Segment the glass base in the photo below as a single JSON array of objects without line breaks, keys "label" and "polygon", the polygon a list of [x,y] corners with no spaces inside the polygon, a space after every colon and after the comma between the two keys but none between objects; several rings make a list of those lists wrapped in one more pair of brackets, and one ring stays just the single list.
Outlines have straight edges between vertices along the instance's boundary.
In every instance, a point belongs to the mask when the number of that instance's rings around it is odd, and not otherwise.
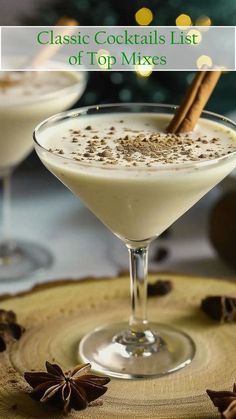
[{"label": "glass base", "polygon": [[82,338],[79,347],[79,356],[82,361],[91,363],[93,370],[115,377],[125,379],[132,379],[160,377],[174,372],[190,364],[195,354],[195,345],[192,339],[185,333],[166,325],[153,323],[148,324],[149,330],[144,333],[131,333],[127,328],[127,323],[117,323],[96,329]]},{"label": "glass base", "polygon": [[9,241],[0,243],[0,281],[8,281],[12,280],[23,279],[29,275],[41,269],[45,269],[50,267],[52,263],[53,259],[52,255],[48,250],[41,246],[37,244],[29,242],[21,241]]}]

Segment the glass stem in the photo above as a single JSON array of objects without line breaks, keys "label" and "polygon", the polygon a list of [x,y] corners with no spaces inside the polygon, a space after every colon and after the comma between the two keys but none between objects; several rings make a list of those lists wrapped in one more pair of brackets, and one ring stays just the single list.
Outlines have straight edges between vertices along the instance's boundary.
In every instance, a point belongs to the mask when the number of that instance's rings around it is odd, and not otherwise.
[{"label": "glass stem", "polygon": [[131,332],[136,333],[144,332],[147,328],[147,294],[148,272],[148,256],[149,244],[142,247],[136,247],[134,248],[129,245],[127,245],[129,253],[130,275],[130,282],[131,304],[132,309],[129,324]]},{"label": "glass stem", "polygon": [[2,240],[6,243],[10,241],[10,237],[11,235],[10,231],[11,219],[11,174],[9,173],[5,175],[4,176],[2,180],[3,186],[3,194],[2,209],[3,213],[2,236]]}]

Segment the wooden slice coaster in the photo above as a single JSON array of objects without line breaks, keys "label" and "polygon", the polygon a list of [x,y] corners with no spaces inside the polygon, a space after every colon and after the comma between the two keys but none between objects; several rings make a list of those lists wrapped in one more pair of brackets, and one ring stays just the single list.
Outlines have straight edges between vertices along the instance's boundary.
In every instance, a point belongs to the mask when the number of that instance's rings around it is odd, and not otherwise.
[{"label": "wooden slice coaster", "polygon": [[[150,279],[164,278],[173,280],[174,290],[166,296],[149,298],[149,318],[154,321],[166,323],[186,331],[196,343],[197,353],[191,365],[178,372],[159,379],[127,381],[112,379],[107,392],[103,398],[103,405],[89,408],[81,412],[70,412],[68,418],[150,418],[170,419],[179,418],[206,418],[219,417],[216,410],[212,405],[205,392],[206,388],[215,389],[231,389],[236,376],[235,350],[236,346],[236,324],[220,325],[209,319],[199,309],[201,299],[208,295],[236,295],[236,285],[232,282],[212,279],[162,274],[151,274]],[[24,371],[44,369],[45,360],[58,363],[65,369],[70,369],[78,363],[77,354],[79,340],[83,335],[97,326],[111,322],[128,319],[129,313],[129,281],[127,276],[115,278],[54,283],[35,288],[30,292],[14,297],[2,299],[0,307],[6,309],[13,309],[17,314],[19,323],[25,326],[26,330],[25,334],[5,352],[0,355],[1,374],[0,383],[0,419],[57,419],[66,417],[61,413],[47,408],[32,400],[23,391],[28,387],[21,376]]]}]

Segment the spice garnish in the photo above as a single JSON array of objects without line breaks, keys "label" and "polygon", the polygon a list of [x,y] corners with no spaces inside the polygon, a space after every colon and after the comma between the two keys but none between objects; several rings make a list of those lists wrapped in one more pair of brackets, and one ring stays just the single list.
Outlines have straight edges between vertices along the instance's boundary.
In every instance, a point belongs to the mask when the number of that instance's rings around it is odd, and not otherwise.
[{"label": "spice garnish", "polygon": [[91,364],[81,364],[77,366],[71,371],[63,372],[60,366],[56,364],[52,364],[46,361],[46,368],[47,372],[25,372],[24,377],[33,389],[30,394],[32,398],[43,403],[47,403],[63,409],[66,414],[72,409],[77,410],[82,410],[88,407],[89,403],[95,400],[104,394],[108,390],[105,386],[111,379],[107,377],[103,377],[91,374]]},{"label": "spice garnish", "polygon": [[152,284],[148,284],[148,296],[162,296],[167,294],[172,290],[173,286],[171,281],[169,280],[162,280],[160,279],[158,280]]},{"label": "spice garnish", "polygon": [[202,300],[201,305],[202,310],[209,316],[213,319],[223,323],[225,322],[229,322],[236,321],[236,298],[224,296],[209,296]]},{"label": "spice garnish", "polygon": [[25,329],[20,325],[16,322],[17,318],[15,313],[12,311],[7,311],[3,309],[0,309],[0,352],[2,352],[6,350],[8,344],[12,342],[14,342],[14,340],[19,340],[21,336]]},{"label": "spice garnish", "polygon": [[1,78],[0,81],[0,88],[4,89],[17,85],[21,83],[21,80],[10,79],[12,78],[9,77],[5,77],[7,78]]},{"label": "spice garnish", "polygon": [[218,391],[206,390],[207,393],[213,403],[215,407],[217,407],[220,413],[221,413],[221,417],[225,419],[235,419],[236,417],[236,384],[235,382],[233,389],[233,391]]},{"label": "spice garnish", "polygon": [[157,250],[155,255],[154,256],[153,261],[157,262],[161,262],[165,260],[167,257],[169,253],[168,249],[165,247],[159,247]]}]

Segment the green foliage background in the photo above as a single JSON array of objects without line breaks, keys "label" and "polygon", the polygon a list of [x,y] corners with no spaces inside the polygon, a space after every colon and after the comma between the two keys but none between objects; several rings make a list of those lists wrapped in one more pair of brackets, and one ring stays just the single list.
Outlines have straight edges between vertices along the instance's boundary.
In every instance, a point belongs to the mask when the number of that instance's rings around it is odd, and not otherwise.
[{"label": "green foliage background", "polygon": [[[151,9],[154,15],[153,25],[175,25],[175,18],[182,13],[190,15],[194,23],[200,15],[206,15],[210,17],[213,25],[235,25],[236,19],[236,0],[152,0],[148,1],[134,0],[55,0],[54,4],[49,4],[40,9],[35,17],[22,23],[44,25],[54,24],[62,16],[71,16],[77,19],[81,25],[135,25],[135,12],[142,7],[147,7]],[[80,105],[88,105],[98,103],[138,101],[147,102],[179,103],[187,86],[191,81],[194,74],[187,72],[153,72],[149,78],[138,77],[134,72],[90,72],[88,87],[83,97],[80,101]],[[236,85],[236,73],[232,72],[223,75],[212,98],[207,105],[208,109],[221,113],[226,113],[235,109]]]}]

